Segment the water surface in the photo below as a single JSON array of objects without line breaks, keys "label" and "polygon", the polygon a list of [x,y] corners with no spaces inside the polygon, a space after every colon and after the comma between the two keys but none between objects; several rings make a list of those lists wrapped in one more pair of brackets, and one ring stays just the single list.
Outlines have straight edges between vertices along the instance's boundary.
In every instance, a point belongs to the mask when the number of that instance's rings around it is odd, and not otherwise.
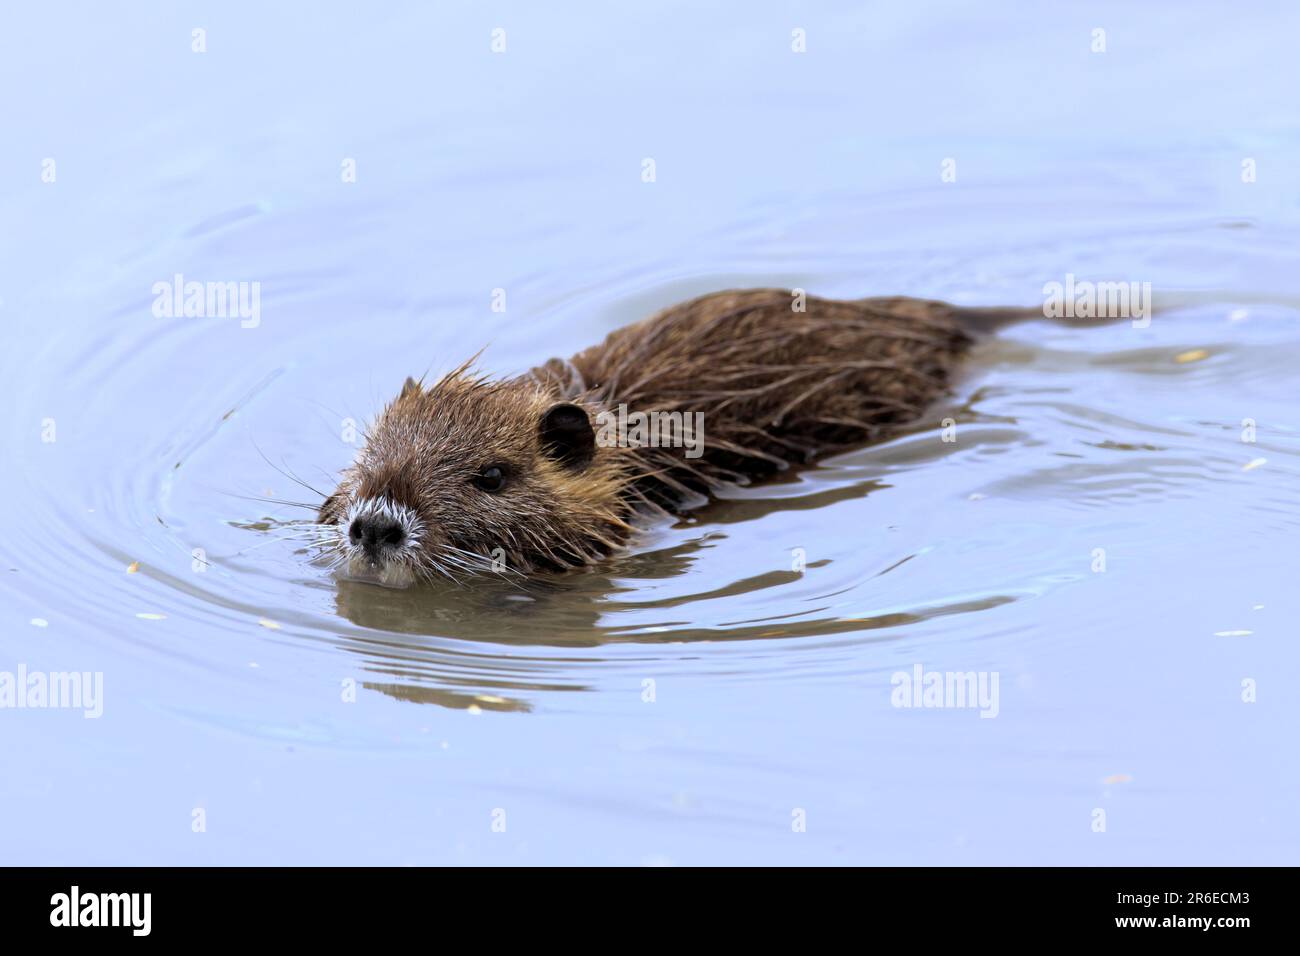
[{"label": "water surface", "polygon": [[[1280,863],[1297,859],[1295,543],[1300,526],[1298,163],[1294,9],[1193,2],[1165,8],[875,4],[814,10],[770,2],[705,9],[675,2],[644,9],[434,6],[382,12],[349,5],[222,5],[113,11],[85,4],[6,12],[0,39],[4,148],[0,153],[0,311],[6,532],[0,540],[0,670],[102,672],[104,711],[0,710],[0,861],[16,863]],[[907,293],[973,303],[1034,303],[1064,275],[1145,282],[1179,295],[1146,329],[1025,323],[979,345],[949,398],[902,435],[762,488],[739,489],[689,522],[652,525],[632,550],[586,572],[515,588],[499,581],[399,592],[334,581],[289,535],[311,506],[337,473],[356,451],[354,433],[411,374],[449,369],[483,347],[482,367],[512,374],[688,296],[737,285],[796,285],[825,296]],[[891,677],[916,667],[999,675],[998,714],[893,707]],[[173,278],[260,283],[260,319],[156,317],[153,284]],[[206,28],[206,53],[191,52],[193,28]]]}]

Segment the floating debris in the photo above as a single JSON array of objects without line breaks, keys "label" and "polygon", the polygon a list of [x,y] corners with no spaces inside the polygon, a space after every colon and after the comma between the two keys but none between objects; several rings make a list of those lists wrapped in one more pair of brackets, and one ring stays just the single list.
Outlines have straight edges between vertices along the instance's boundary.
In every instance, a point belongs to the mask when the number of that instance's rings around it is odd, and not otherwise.
[{"label": "floating debris", "polygon": [[133,561],[128,565],[126,569],[126,573],[131,574],[138,573],[141,564],[137,561]]},{"label": "floating debris", "polygon": [[507,699],[494,695],[476,695],[475,700],[481,703],[502,705],[507,703]]},{"label": "floating debris", "polygon": [[1204,349],[1195,349],[1180,353],[1174,358],[1177,363],[1183,364],[1202,360],[1209,357],[1210,353]]},{"label": "floating debris", "polygon": [[1267,463],[1267,458],[1255,458],[1242,467],[1242,471],[1251,471]]},{"label": "floating debris", "polygon": [[266,618],[260,618],[258,622],[264,628],[275,630],[281,629],[281,625],[277,622]]},{"label": "floating debris", "polygon": [[154,613],[137,613],[136,617],[143,620],[149,620],[153,621],[166,619],[166,615]]},{"label": "floating debris", "polygon": [[1254,633],[1250,630],[1226,630],[1213,633],[1215,637],[1229,637],[1248,636]]}]

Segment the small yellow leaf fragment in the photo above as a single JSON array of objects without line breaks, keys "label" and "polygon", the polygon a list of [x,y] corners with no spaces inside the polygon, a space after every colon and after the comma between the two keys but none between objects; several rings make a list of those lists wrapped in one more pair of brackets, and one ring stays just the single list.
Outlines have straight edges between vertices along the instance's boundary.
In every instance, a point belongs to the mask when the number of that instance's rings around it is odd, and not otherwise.
[{"label": "small yellow leaf fragment", "polygon": [[126,570],[127,574],[133,574],[139,572],[140,565],[138,561],[132,561],[128,566]]},{"label": "small yellow leaf fragment", "polygon": [[281,625],[277,622],[266,618],[260,618],[258,622],[264,628],[275,630],[281,629]]},{"label": "small yellow leaf fragment", "polygon": [[149,620],[153,621],[166,619],[166,615],[154,613],[141,612],[136,614],[136,617],[143,620]]},{"label": "small yellow leaf fragment", "polygon": [[1262,458],[1256,458],[1241,467],[1243,471],[1250,471],[1260,467],[1266,463],[1268,459],[1260,457]]},{"label": "small yellow leaf fragment", "polygon": [[1182,364],[1194,362],[1202,360],[1208,357],[1210,353],[1204,349],[1194,349],[1178,354],[1175,358],[1176,362]]},{"label": "small yellow leaf fragment", "polygon": [[1107,785],[1111,785],[1131,782],[1133,778],[1127,774],[1114,774],[1103,779],[1103,784]]}]

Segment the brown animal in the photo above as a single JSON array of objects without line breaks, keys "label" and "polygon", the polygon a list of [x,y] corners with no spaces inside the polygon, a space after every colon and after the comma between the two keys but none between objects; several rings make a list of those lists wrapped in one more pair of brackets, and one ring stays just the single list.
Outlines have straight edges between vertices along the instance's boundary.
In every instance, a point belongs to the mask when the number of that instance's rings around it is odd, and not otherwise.
[{"label": "brown animal", "polygon": [[[726,484],[743,484],[882,437],[916,417],[948,387],[950,372],[972,342],[968,329],[996,320],[1005,310],[966,310],[935,301],[890,297],[837,302],[775,289],[718,292],[678,305],[624,328],[568,360],[553,359],[520,377],[493,381],[463,366],[427,388],[411,379],[378,418],[362,451],[318,512],[324,542],[350,576],[399,587],[420,579],[490,570],[534,571],[570,569],[594,561],[626,543],[639,515],[693,509]],[[648,417],[652,424],[619,429]]]}]

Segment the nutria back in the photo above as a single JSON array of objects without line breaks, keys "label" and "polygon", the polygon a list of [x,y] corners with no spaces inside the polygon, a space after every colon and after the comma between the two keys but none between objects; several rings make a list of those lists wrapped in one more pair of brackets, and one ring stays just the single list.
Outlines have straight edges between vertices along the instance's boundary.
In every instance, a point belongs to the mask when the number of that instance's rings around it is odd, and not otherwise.
[{"label": "nutria back", "polygon": [[700,413],[705,429],[702,457],[691,460],[681,448],[640,448],[653,474],[638,484],[658,502],[672,507],[678,499],[716,491],[722,483],[756,481],[784,468],[883,438],[895,427],[918,417],[948,386],[951,369],[971,342],[954,307],[942,302],[897,297],[838,301],[773,288],[719,292],[681,303],[619,330],[567,361],[553,359],[531,373],[559,396],[603,409]]}]

